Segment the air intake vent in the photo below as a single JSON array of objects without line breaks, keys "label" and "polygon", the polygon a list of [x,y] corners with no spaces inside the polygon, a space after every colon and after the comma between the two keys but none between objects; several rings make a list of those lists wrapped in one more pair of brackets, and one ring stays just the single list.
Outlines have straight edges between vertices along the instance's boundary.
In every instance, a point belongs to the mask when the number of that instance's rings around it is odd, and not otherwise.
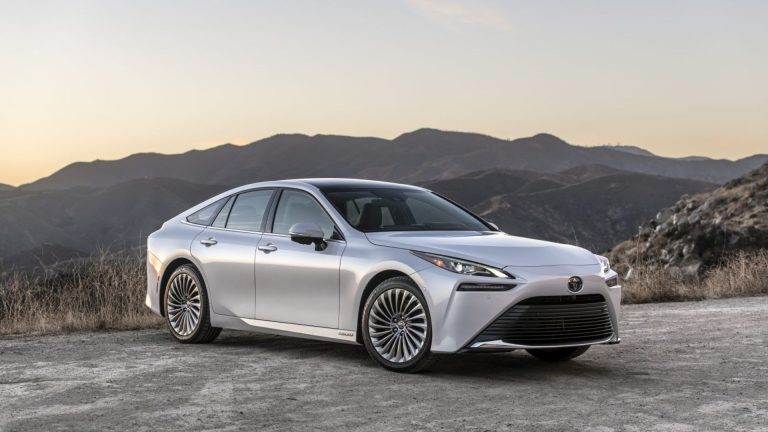
[{"label": "air intake vent", "polygon": [[545,296],[528,298],[514,305],[488,326],[472,343],[500,340],[513,344],[535,346],[558,345],[594,342],[611,338],[613,331],[611,319],[605,299],[601,294],[592,295]]}]

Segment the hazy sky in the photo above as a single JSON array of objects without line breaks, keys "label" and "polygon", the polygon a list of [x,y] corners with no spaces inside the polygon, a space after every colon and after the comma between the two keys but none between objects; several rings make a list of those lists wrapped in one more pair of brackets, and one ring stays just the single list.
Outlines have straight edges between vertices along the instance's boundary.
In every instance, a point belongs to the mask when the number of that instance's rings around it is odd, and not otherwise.
[{"label": "hazy sky", "polygon": [[768,150],[768,1],[440,1],[436,0],[388,1],[62,1],[0,1],[0,182],[16,184],[32,181],[76,160],[115,159],[143,150],[172,153],[229,142],[244,144],[279,132],[324,133],[392,137],[421,127],[480,132],[507,139],[548,132],[580,146],[613,143],[640,146],[667,156],[702,155],[732,159]]}]

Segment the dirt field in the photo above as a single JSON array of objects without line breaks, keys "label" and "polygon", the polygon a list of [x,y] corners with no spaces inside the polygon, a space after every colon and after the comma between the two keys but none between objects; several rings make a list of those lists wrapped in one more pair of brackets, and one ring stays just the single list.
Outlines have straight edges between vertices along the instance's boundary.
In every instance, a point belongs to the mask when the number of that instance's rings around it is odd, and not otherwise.
[{"label": "dirt field", "polygon": [[175,343],[165,331],[83,333],[64,336],[0,338],[0,430],[198,430],[478,430],[705,431],[768,430],[768,297],[709,301],[628,306],[623,309],[621,345],[595,347],[579,359],[565,364],[545,364],[521,352],[501,354],[469,354],[443,357],[431,371],[418,375],[399,375],[376,367],[361,347],[226,331],[213,345],[185,346]]}]

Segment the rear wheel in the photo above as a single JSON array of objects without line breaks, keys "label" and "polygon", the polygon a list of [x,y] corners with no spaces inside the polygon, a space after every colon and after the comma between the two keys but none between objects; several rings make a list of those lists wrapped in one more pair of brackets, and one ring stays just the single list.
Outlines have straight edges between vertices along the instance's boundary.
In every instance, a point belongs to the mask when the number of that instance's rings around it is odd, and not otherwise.
[{"label": "rear wheel", "polygon": [[541,360],[554,362],[570,360],[584,354],[591,346],[580,346],[578,347],[568,347],[548,349],[528,349],[527,352],[533,356]]},{"label": "rear wheel", "polygon": [[211,326],[210,321],[209,303],[206,289],[198,272],[194,266],[188,264],[181,266],[172,273],[166,286],[164,299],[166,323],[173,337],[181,343],[207,343],[215,339],[221,333],[221,328]]},{"label": "rear wheel", "polygon": [[424,297],[413,281],[406,277],[396,277],[384,281],[373,290],[366,301],[361,320],[364,343],[369,354],[378,364],[387,369],[400,372],[416,372],[425,368],[431,363],[432,355],[430,350],[432,334],[430,314]]}]

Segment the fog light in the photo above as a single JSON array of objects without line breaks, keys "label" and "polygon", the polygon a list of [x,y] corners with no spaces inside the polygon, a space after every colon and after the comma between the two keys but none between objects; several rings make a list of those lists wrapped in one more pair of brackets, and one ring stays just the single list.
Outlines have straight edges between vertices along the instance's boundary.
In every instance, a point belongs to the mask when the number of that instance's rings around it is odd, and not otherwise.
[{"label": "fog light", "polygon": [[606,283],[608,287],[614,287],[618,285],[619,283],[619,279],[618,275],[615,276],[610,278],[606,280]]}]

